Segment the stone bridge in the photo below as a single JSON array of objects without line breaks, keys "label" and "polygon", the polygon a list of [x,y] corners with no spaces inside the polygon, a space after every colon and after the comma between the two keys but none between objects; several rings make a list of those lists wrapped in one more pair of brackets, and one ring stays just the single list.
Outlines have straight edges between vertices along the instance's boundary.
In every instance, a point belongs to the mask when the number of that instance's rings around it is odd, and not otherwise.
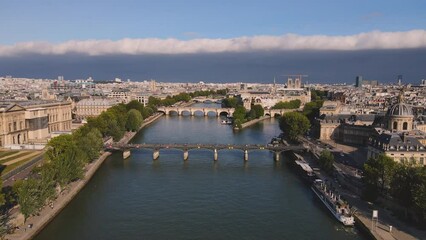
[{"label": "stone bridge", "polygon": [[194,102],[201,103],[220,103],[218,104],[222,103],[223,98],[212,98],[200,97],[196,97],[192,99]]},{"label": "stone bridge", "polygon": [[218,108],[198,107],[194,107],[188,106],[186,107],[180,106],[178,107],[160,107],[158,108],[158,112],[162,112],[166,115],[168,115],[172,112],[176,112],[178,114],[177,115],[181,116],[183,112],[188,112],[190,116],[194,116],[196,112],[202,112],[204,116],[206,116],[211,112],[215,114],[218,118],[221,115],[232,115],[236,109],[232,108]]},{"label": "stone bridge", "polygon": [[271,109],[267,110],[264,110],[264,116],[271,116],[269,117],[282,116],[284,113],[296,111],[298,109]]},{"label": "stone bridge", "polygon": [[256,144],[258,145],[250,144],[243,145],[229,144],[144,144],[121,144],[115,143],[105,145],[105,149],[111,151],[123,151],[123,158],[127,158],[131,155],[130,150],[133,149],[153,149],[153,159],[155,160],[159,158],[161,148],[162,149],[177,149],[183,151],[183,159],[188,161],[189,155],[189,151],[195,149],[207,149],[213,151],[213,158],[216,162],[218,159],[218,151],[223,150],[239,150],[244,153],[243,157],[246,162],[249,156],[249,151],[259,150],[263,150],[270,151],[274,153],[274,160],[279,162],[281,152],[286,151],[302,151],[307,149],[304,145],[291,146],[279,145],[264,145]]},{"label": "stone bridge", "polygon": [[[209,114],[207,113],[213,113],[218,117],[221,115],[227,115],[232,116],[235,110],[234,108],[215,108],[201,107],[182,106],[178,107],[162,107],[158,108],[158,112],[161,112],[168,116],[171,112],[176,112],[178,116],[181,116],[183,112],[187,112],[190,116],[194,116],[196,111],[197,112],[202,112],[205,117]],[[269,110],[264,110],[264,116],[271,116],[269,117],[281,116],[285,113],[295,111],[298,109],[271,109]]]}]

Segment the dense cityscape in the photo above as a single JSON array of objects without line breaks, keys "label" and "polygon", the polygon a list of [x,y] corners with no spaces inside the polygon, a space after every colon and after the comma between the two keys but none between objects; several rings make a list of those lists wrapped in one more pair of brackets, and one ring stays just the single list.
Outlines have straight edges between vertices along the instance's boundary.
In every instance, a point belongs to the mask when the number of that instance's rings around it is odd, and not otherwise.
[{"label": "dense cityscape", "polygon": [[[62,188],[72,190],[79,181],[85,181],[85,175],[93,171],[90,165],[108,156],[108,144],[119,143],[115,149],[120,149],[144,126],[159,119],[162,115],[173,116],[200,116],[220,117],[222,124],[231,124],[229,131],[241,131],[245,128],[271,118],[278,118],[283,135],[272,139],[266,147],[276,151],[275,161],[280,161],[280,149],[302,144],[311,155],[286,152],[285,158],[293,159],[303,178],[313,176],[332,177],[346,195],[354,194],[359,197],[350,201],[358,221],[364,224],[374,237],[382,237],[391,232],[392,226],[412,222],[413,226],[423,226],[425,219],[425,200],[426,181],[424,172],[426,148],[426,124],[425,120],[426,80],[420,80],[418,84],[406,84],[399,75],[393,84],[384,84],[355,76],[353,84],[307,84],[304,80],[305,75],[288,75],[286,80],[274,78],[269,84],[253,83],[166,83],[150,80],[138,82],[124,81],[118,78],[110,81],[97,81],[91,78],[83,80],[65,80],[62,75],[55,79],[31,79],[8,76],[0,78],[1,128],[0,140],[3,186],[3,202],[8,212],[3,219],[4,233],[9,232],[10,239],[19,239],[23,236],[22,229],[32,228],[41,212],[52,210],[63,192]],[[376,202],[382,208],[388,208],[393,212],[391,220],[380,222],[381,226],[387,229],[384,234],[372,228],[368,216],[371,206],[365,207],[365,203]],[[214,145],[195,145],[191,148],[214,148],[214,160],[218,161],[217,150],[221,147]],[[162,146],[141,146],[154,149],[153,159],[158,159]],[[188,159],[189,144],[180,146],[184,151],[184,160]],[[401,226],[401,230],[393,230],[395,235],[404,236],[406,228]],[[124,151],[123,158],[130,157],[130,151]],[[63,169],[61,161],[71,161]],[[246,144],[245,160],[249,160]],[[38,189],[35,196],[29,192]],[[210,107],[218,102],[219,108]],[[240,148],[238,144],[231,148]],[[204,104],[201,108],[196,104]]]}]

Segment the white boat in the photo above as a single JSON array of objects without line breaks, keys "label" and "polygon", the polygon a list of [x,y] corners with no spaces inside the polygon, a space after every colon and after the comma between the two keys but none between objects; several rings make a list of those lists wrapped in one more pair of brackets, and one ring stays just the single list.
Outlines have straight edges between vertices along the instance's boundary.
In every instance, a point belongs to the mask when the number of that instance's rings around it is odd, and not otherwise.
[{"label": "white boat", "polygon": [[355,222],[354,218],[351,213],[348,202],[347,203],[341,199],[340,195],[333,193],[321,179],[316,179],[313,183],[311,188],[316,195],[324,204],[334,216],[337,220],[346,226],[353,226]]},{"label": "white boat", "polygon": [[232,124],[232,120],[228,119],[227,120],[223,120],[222,119],[221,124],[226,125],[231,125]]}]

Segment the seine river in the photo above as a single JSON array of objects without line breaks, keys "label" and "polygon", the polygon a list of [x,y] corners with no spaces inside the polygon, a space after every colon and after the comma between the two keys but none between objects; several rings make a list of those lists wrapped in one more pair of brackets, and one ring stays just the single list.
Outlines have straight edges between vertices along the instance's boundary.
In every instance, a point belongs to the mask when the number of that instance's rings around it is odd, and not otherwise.
[{"label": "seine river", "polygon": [[[188,161],[183,162],[182,151],[169,149],[160,151],[160,159],[152,161],[152,150],[133,150],[130,158],[124,161],[119,153],[114,154],[107,159],[85,188],[35,239],[39,240],[114,239],[153,239],[157,240],[176,239],[325,239],[365,239],[354,229],[347,229],[337,222],[295,173],[288,168],[284,159],[277,163],[273,161],[272,153],[265,151],[254,151],[249,153],[249,162],[243,162],[243,152],[236,150],[219,150],[219,160],[214,163],[212,150],[190,150]],[[134,140],[135,143],[208,143],[266,144],[273,136],[279,135],[278,121],[270,119],[235,134],[228,126],[220,124],[220,119],[212,116],[165,116],[141,131]],[[208,104],[209,107],[218,105]]]}]

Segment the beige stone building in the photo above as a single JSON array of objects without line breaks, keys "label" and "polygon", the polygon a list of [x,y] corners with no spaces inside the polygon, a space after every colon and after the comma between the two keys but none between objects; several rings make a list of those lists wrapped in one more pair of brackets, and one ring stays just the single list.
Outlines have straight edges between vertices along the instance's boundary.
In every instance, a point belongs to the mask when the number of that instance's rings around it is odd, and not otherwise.
[{"label": "beige stone building", "polygon": [[414,129],[415,126],[414,121],[414,115],[411,107],[400,100],[397,104],[393,105],[389,110],[387,116],[387,131],[380,134],[380,135],[371,137],[369,146],[368,147],[368,158],[375,158],[380,154],[384,154],[392,158],[397,162],[426,166],[426,149],[424,145],[426,137],[425,133],[418,129]]},{"label": "beige stone building", "polygon": [[311,101],[311,95],[310,90],[302,89],[284,89],[278,91],[274,94],[269,92],[253,91],[243,92],[238,95],[239,100],[243,102],[244,107],[249,110],[253,104],[257,104],[261,105],[264,109],[269,109],[279,102],[288,102],[294,100],[301,100],[301,106]]},{"label": "beige stone building", "polygon": [[335,115],[340,113],[342,108],[341,103],[340,101],[324,101],[323,105],[320,109],[320,116],[324,114],[325,115]]},{"label": "beige stone building", "polygon": [[0,148],[9,145],[19,144],[23,144],[28,142],[28,129],[25,124],[26,118],[25,120],[25,115],[26,110],[22,107],[18,105],[14,104],[0,104]]},{"label": "beige stone building", "polygon": [[348,143],[361,144],[365,143],[368,138],[369,131],[364,127],[370,127],[373,123],[376,115],[366,114],[361,115],[339,114],[334,115],[325,115],[317,119],[316,126],[319,130],[319,140],[335,140]]},{"label": "beige stone building", "polygon": [[9,147],[24,146],[30,144],[45,144],[51,137],[52,133],[57,132],[71,132],[71,102],[49,101],[4,101],[0,103],[0,147]]},{"label": "beige stone building", "polygon": [[71,102],[65,101],[42,101],[38,102],[29,102],[24,105],[28,110],[40,108],[45,108],[48,118],[48,133],[61,131],[64,132],[71,131],[72,117],[71,113],[72,109]]},{"label": "beige stone building", "polygon": [[415,137],[402,133],[399,134],[395,133],[384,133],[379,136],[371,139],[371,143],[368,147],[368,154],[367,158],[376,157],[380,154],[384,154],[392,158],[397,162],[402,163],[407,163],[421,165],[426,166],[426,150],[423,144]]},{"label": "beige stone building", "polygon": [[119,103],[119,101],[110,99],[83,99],[76,104],[76,118],[81,119],[85,119],[89,117],[95,117],[99,115],[111,107]]}]

